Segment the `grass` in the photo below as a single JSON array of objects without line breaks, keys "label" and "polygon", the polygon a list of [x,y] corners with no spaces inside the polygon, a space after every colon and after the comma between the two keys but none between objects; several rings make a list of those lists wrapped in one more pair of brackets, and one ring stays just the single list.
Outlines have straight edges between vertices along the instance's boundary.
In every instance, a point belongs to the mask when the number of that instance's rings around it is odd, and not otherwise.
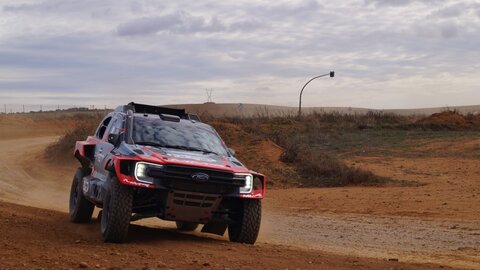
[{"label": "grass", "polygon": [[342,131],[322,134],[317,137],[310,137],[307,139],[310,146],[316,150],[326,152],[340,157],[357,156],[396,156],[400,157],[423,156],[427,157],[452,156],[460,156],[465,157],[465,155],[474,154],[473,148],[467,151],[452,151],[445,142],[444,149],[421,149],[422,146],[428,148],[428,145],[436,141],[451,141],[451,145],[456,144],[463,138],[473,138],[480,137],[480,132],[476,131],[440,131],[396,130],[389,129],[385,130]]}]

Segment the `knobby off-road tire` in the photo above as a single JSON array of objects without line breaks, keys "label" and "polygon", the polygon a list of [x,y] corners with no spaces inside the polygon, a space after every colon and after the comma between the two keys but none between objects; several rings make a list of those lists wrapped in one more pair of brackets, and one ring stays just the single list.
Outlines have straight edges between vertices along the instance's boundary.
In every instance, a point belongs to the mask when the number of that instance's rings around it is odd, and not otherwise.
[{"label": "knobby off-road tire", "polygon": [[261,220],[261,200],[254,200],[247,199],[239,201],[240,205],[234,219],[236,222],[229,225],[228,228],[228,232],[230,241],[235,242],[251,244],[254,244],[258,236],[260,228]]},{"label": "knobby off-road tire", "polygon": [[111,180],[111,189],[107,194],[104,203],[101,218],[101,232],[103,240],[107,242],[121,243],[125,241],[128,233],[132,213],[133,195],[133,190],[128,186],[121,184],[115,176]]},{"label": "knobby off-road tire", "polygon": [[83,194],[83,177],[90,175],[92,169],[88,168],[84,168],[80,167],[77,170],[73,178],[70,194],[69,203],[69,215],[72,222],[78,223],[82,223],[90,221],[94,210],[95,205],[86,199]]},{"label": "knobby off-road tire", "polygon": [[193,231],[198,227],[198,223],[187,222],[183,222],[177,221],[176,224],[178,230],[183,231]]}]

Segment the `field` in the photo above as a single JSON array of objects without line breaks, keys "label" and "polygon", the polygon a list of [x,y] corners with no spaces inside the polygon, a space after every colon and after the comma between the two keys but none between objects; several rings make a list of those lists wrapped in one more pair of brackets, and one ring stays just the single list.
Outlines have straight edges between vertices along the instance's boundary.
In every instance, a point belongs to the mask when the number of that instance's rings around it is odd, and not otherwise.
[{"label": "field", "polygon": [[75,139],[79,130],[87,134],[94,128],[103,111],[75,113],[44,113],[0,116],[0,169],[0,269],[22,269],[29,268],[64,269],[84,267],[104,269],[206,269],[248,269],[255,268],[278,269],[434,269],[442,268],[480,269],[480,128],[477,115],[462,115],[452,110],[429,117],[379,113],[351,115],[331,113],[312,114],[300,119],[287,115],[275,117],[259,113],[254,117],[202,115],[203,119],[217,128],[229,146],[235,149],[240,159],[253,169],[266,173],[269,177],[269,189],[264,204],[264,215],[259,243],[253,247],[229,243],[225,237],[213,237],[198,233],[178,233],[170,223],[153,220],[135,222],[127,245],[104,244],[100,241],[98,222],[79,226],[68,222],[67,201],[71,178],[77,165],[70,155],[70,142]]}]

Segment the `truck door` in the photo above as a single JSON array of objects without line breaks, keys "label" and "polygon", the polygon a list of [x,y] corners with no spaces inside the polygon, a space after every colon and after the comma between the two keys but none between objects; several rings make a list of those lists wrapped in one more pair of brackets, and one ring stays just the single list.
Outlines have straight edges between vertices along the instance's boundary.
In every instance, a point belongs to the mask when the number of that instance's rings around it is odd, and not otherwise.
[{"label": "truck door", "polygon": [[113,150],[114,146],[108,142],[108,136],[114,128],[119,123],[119,118],[115,116],[107,118],[103,121],[104,126],[100,127],[100,131],[97,137],[101,138],[99,142],[95,148],[95,152],[94,173],[95,171],[94,177],[103,181],[108,177],[109,172],[105,169],[106,163],[110,160],[111,154],[112,149]]},{"label": "truck door", "polygon": [[96,153],[95,166],[97,174],[95,177],[101,180],[106,180],[110,173],[106,168],[107,164],[111,159],[112,155],[112,150],[116,147],[108,141],[109,134],[120,134],[121,131],[124,125],[124,120],[121,114],[117,114],[113,116],[106,129],[102,139],[96,146]]}]

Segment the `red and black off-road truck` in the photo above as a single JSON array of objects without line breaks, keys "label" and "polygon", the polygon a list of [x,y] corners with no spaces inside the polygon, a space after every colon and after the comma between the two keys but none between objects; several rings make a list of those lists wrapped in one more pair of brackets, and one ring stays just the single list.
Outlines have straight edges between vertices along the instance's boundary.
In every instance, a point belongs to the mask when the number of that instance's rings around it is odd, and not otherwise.
[{"label": "red and black off-road truck", "polygon": [[182,109],[177,109],[132,103],[118,107],[104,118],[94,135],[76,143],[74,154],[81,164],[74,176],[70,194],[69,213],[72,222],[90,222],[95,206],[102,209],[100,213],[102,239],[107,242],[122,242],[126,240],[130,222],[144,218],[157,217],[164,220],[175,221],[178,229],[185,231],[194,231],[199,224],[203,224],[202,232],[223,235],[227,229],[230,241],[252,244],[256,241],[261,223],[261,201],[265,193],[266,177],[259,173],[249,170],[236,158],[233,150],[228,148],[215,130],[210,126],[201,122],[198,116],[187,113]]}]

